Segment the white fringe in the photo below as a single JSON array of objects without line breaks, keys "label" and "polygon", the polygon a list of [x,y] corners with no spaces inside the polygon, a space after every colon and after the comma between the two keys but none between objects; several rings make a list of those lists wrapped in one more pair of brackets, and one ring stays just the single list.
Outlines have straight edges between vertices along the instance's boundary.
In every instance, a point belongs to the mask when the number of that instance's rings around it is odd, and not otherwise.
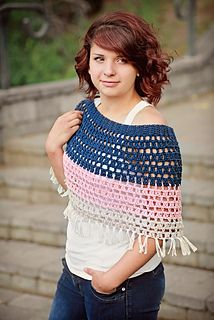
[{"label": "white fringe", "polygon": [[[72,205],[69,204],[70,209],[66,208],[64,211],[64,217],[70,219],[72,228],[73,228],[74,232],[75,232],[85,238],[95,239],[106,244],[107,245],[115,245],[115,244],[123,242],[130,243],[130,237],[127,233],[127,232],[121,229],[117,229],[113,226],[105,225],[96,221],[90,220],[89,218],[85,217],[79,217],[77,213],[76,215],[74,209],[72,213]],[[134,239],[132,241],[134,244]]]},{"label": "white fringe", "polygon": [[146,236],[145,235],[144,240],[142,244],[142,239],[143,235],[140,234],[138,237],[139,249],[139,253],[142,253],[147,254],[148,240],[148,236]]},{"label": "white fringe", "polygon": [[133,232],[129,238],[129,243],[128,250],[133,250],[134,243],[135,239],[135,235],[136,236],[134,232]]},{"label": "white fringe", "polygon": [[158,257],[164,257],[163,254],[162,249],[161,251],[161,247],[157,238],[155,239],[156,251],[158,255]]},{"label": "white fringe", "polygon": [[195,252],[197,251],[197,247],[192,244],[184,235],[183,238],[188,244],[192,251]]},{"label": "white fringe", "polygon": [[[191,253],[191,249],[194,253],[197,249],[185,236],[182,236],[182,237],[166,239],[162,239],[162,246],[160,245],[159,240],[161,240],[161,239],[155,238],[156,251],[158,255],[158,256],[163,258],[171,252],[172,256],[177,256],[176,247],[176,240],[178,240],[179,241],[182,255],[190,255]],[[143,236],[141,233],[138,237],[139,253],[143,253],[146,254],[147,252],[148,238],[151,238],[148,236]],[[166,249],[168,245],[167,242],[170,242],[170,246],[168,251],[166,253]],[[142,237],[144,237],[144,240],[142,244],[142,241]]]},{"label": "white fringe", "polygon": [[57,191],[61,197],[64,197],[69,195],[69,190],[65,190],[59,183],[55,175],[52,166],[49,171],[50,177],[51,182],[56,185],[58,185]]},{"label": "white fringe", "polygon": [[[93,221],[86,217],[80,217],[75,211],[72,206],[70,202],[67,207],[64,211],[65,218],[72,219],[72,225],[76,233],[86,238],[93,238],[105,243],[108,245],[113,245],[119,242],[128,241],[128,250],[133,250],[134,243],[137,238],[138,241],[139,253],[147,254],[148,250],[148,239],[153,238],[148,235],[138,234],[133,232],[120,229],[118,229],[114,226],[103,225],[102,223]],[[167,239],[162,239],[154,238],[155,240],[156,251],[159,257],[163,258],[167,255],[177,256],[176,243],[176,239],[178,245],[179,243],[182,255],[190,255],[192,250],[194,252],[198,249],[184,236],[180,237]],[[162,240],[162,245],[160,245],[159,240]]]},{"label": "white fringe", "polygon": [[173,238],[171,238],[170,243],[170,247],[167,253],[169,255],[172,250],[172,256],[176,256],[177,255],[176,250],[176,240]]}]

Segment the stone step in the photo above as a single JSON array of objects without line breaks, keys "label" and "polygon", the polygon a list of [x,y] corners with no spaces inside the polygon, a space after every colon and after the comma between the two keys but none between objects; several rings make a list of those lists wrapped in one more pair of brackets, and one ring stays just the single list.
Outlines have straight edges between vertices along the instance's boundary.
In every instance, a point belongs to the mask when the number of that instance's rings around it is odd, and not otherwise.
[{"label": "stone step", "polygon": [[29,203],[61,203],[66,202],[58,194],[55,190],[55,186],[50,182],[49,177],[49,169],[40,167],[2,167],[0,170],[0,177],[1,197],[17,200],[25,201]]},{"label": "stone step", "polygon": [[199,94],[190,96],[185,100],[178,100],[168,106],[161,105],[161,110],[169,123],[174,129],[180,145],[184,166],[184,177],[190,177],[212,179],[214,178],[214,146],[213,142],[214,130],[213,121],[214,113],[213,104],[214,92],[213,90],[203,95]]},{"label": "stone step", "polygon": [[[52,301],[52,298],[16,291],[8,289],[0,288],[0,319],[9,320],[15,320],[19,319],[24,320],[47,320],[51,305]],[[172,306],[163,301],[160,310],[158,320],[208,320],[213,319],[212,315],[208,310],[207,312],[201,311],[196,311],[179,307]]]},{"label": "stone step", "polygon": [[0,288],[0,319],[9,320],[47,320],[52,300],[51,298],[25,293],[20,292],[8,289]]},{"label": "stone step", "polygon": [[183,177],[186,178],[195,178],[213,180],[214,178],[214,156],[207,157],[204,155],[198,155],[200,154],[192,155],[187,153],[183,153],[182,155],[183,167]]},{"label": "stone step", "polygon": [[40,133],[42,134],[37,134],[12,138],[8,140],[6,145],[4,147],[4,161],[7,165],[12,166],[23,166],[23,164],[26,166],[37,166],[48,167],[48,161],[47,156],[45,150],[45,141],[47,137],[47,133]]},{"label": "stone step", "polygon": [[[9,167],[8,166],[0,168],[0,179],[1,197],[16,200],[25,201],[29,203],[64,203],[67,201],[59,196],[55,190],[55,186],[49,181],[49,172],[48,168],[36,167]],[[182,188],[182,192],[184,208],[184,216],[189,219],[194,219],[204,221],[214,221],[214,181],[203,179],[195,179],[183,179]]]},{"label": "stone step", "polygon": [[197,178],[193,179],[189,179],[185,178],[187,179],[183,179],[181,188],[182,192],[183,215],[185,219],[197,220],[202,222],[204,221],[214,223],[214,180],[199,179]]},{"label": "stone step", "polygon": [[210,271],[200,270],[195,268],[185,267],[177,267],[166,264],[165,266],[166,280],[166,289],[159,320],[203,320],[209,320],[214,319],[214,272]]},{"label": "stone step", "polygon": [[64,249],[62,248],[52,247],[38,244],[19,241],[9,241],[1,240],[0,243],[1,260],[0,267],[0,282],[2,288],[15,289],[23,292],[47,296],[52,297],[56,288],[56,282],[61,270],[61,259],[64,255]]},{"label": "stone step", "polygon": [[[1,240],[0,243],[1,261],[0,268],[0,279],[1,287],[12,290],[16,289],[26,294],[31,294],[52,297],[56,288],[56,283],[61,271],[61,259],[64,253],[61,248],[53,248],[46,246],[24,242],[6,241]],[[194,268],[179,266],[171,266],[165,263],[166,280],[166,290],[163,303],[160,314],[160,319],[181,320],[212,319],[214,311],[214,273],[210,271],[201,270]],[[201,319],[193,316],[200,313]],[[183,318],[177,318],[182,314]],[[170,312],[171,318],[169,316]]]},{"label": "stone step", "polygon": [[[40,134],[36,134],[27,136],[12,138],[9,140],[4,148],[4,160],[7,166],[23,166],[24,163],[26,167],[27,166],[41,166],[48,167],[49,164],[48,161],[44,146],[47,137],[47,133]],[[183,177],[194,177],[212,179],[214,178],[214,155],[204,155],[188,153],[188,149],[182,152],[183,166]]]},{"label": "stone step", "polygon": [[31,242],[58,247],[64,247],[66,239],[66,233],[67,219],[64,219],[63,213],[65,206],[61,205],[54,204],[50,205],[46,204],[27,204],[23,202],[14,201],[1,199],[0,202],[1,211],[0,218],[0,238],[7,240],[21,240]]},{"label": "stone step", "polygon": [[195,253],[188,256],[181,256],[180,250],[176,256],[167,255],[164,259],[166,263],[193,267],[203,269],[214,270],[214,240],[213,236],[214,232],[214,223],[209,223],[198,221],[184,220],[184,233],[187,238],[196,246],[198,250]]},{"label": "stone step", "polygon": [[[0,200],[1,213],[0,218],[0,238],[6,240],[19,240],[57,247],[64,247],[66,239],[66,231],[67,221],[62,214],[64,206],[56,205],[26,204],[21,202],[6,200]],[[185,229],[185,234],[194,244],[198,249],[197,253],[187,256],[181,258],[180,251],[176,257],[166,256],[165,261],[172,264],[183,265],[212,270],[214,267],[214,241],[213,237],[214,231],[214,224],[199,221],[187,220],[184,221]]]}]

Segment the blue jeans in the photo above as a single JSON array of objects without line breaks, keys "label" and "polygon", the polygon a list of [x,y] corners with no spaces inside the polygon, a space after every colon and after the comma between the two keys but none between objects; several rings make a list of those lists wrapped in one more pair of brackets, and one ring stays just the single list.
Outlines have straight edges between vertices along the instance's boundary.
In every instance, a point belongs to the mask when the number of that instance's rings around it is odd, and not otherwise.
[{"label": "blue jeans", "polygon": [[66,263],[65,259],[62,259],[64,267],[62,274],[58,282],[56,293],[52,305],[50,313],[49,320],[156,320],[161,302],[165,289],[165,282],[164,269],[161,262],[153,271],[145,273],[141,275],[127,280],[119,286],[114,294],[99,294],[91,285],[91,281],[78,277],[70,272]]}]

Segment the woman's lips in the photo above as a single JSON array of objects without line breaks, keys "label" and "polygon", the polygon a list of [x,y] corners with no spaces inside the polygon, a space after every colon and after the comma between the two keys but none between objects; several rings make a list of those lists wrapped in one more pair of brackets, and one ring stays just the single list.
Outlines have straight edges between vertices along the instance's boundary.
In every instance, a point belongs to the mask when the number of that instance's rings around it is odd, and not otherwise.
[{"label": "woman's lips", "polygon": [[103,80],[105,81],[101,80],[101,83],[105,86],[110,87],[114,87],[118,85],[119,81],[107,81]]}]

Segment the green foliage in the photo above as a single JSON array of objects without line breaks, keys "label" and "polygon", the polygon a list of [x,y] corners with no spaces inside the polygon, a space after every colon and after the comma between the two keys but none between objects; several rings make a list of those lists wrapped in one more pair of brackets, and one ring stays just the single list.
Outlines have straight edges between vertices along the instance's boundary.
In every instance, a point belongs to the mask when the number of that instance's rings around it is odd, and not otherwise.
[{"label": "green foliage", "polygon": [[22,34],[18,32],[14,32],[13,34],[10,34],[9,45],[9,51],[11,75],[12,85],[16,86],[18,85],[57,80],[62,78],[66,79],[74,76],[74,55],[78,48],[77,41],[70,33],[66,33],[54,39],[55,40],[44,41],[33,39],[29,37],[24,38]]},{"label": "green foliage", "polygon": [[[75,25],[71,23],[69,24],[64,23],[63,28],[56,29],[55,33],[43,39],[34,39],[26,35],[21,26],[21,21],[25,16],[30,17],[36,31],[40,27],[41,19],[34,13],[26,11],[12,11],[10,17],[7,28],[8,50],[11,80],[12,87],[13,86],[72,78],[76,76],[74,68],[74,58],[80,46],[81,37],[82,37],[95,16],[85,19],[81,18],[76,21]],[[101,13],[118,10],[123,10],[135,13],[152,23],[159,33],[159,37],[165,49],[171,48],[179,52],[179,54],[183,54],[186,49],[185,23],[179,21],[174,17],[172,1],[170,0],[161,1],[157,0],[105,0],[104,7]],[[206,20],[200,26],[200,28],[209,24]],[[213,0],[204,0],[203,4],[205,5]],[[207,5],[208,13],[213,11]],[[200,7],[198,13],[202,12]],[[38,1],[42,4],[43,0]]]},{"label": "green foliage", "polygon": [[[80,46],[80,40],[86,30],[91,22],[90,19],[86,20],[80,20],[76,26],[66,26],[68,28],[51,39],[33,39],[26,35],[20,27],[22,18],[26,16],[31,17],[34,22],[34,27],[38,28],[40,20],[36,18],[36,14],[25,11],[13,11],[10,17],[10,21],[8,31],[8,48],[10,69],[11,81],[11,85],[15,86],[64,79],[68,79],[76,76],[74,68],[74,57]],[[156,0],[144,1],[134,0],[132,1],[106,1],[106,4],[103,9],[103,12],[117,10],[125,10],[137,13],[147,18],[151,22],[155,20],[158,14],[158,1]]]},{"label": "green foliage", "polygon": [[152,0],[148,1],[144,0],[137,0],[127,1],[123,0],[125,1],[110,1],[108,5],[107,4],[105,10],[108,11],[119,10],[119,9],[131,12],[136,14],[144,18],[149,22],[155,24],[159,23],[158,22],[158,17],[160,13],[161,7],[164,5],[157,0]]}]

